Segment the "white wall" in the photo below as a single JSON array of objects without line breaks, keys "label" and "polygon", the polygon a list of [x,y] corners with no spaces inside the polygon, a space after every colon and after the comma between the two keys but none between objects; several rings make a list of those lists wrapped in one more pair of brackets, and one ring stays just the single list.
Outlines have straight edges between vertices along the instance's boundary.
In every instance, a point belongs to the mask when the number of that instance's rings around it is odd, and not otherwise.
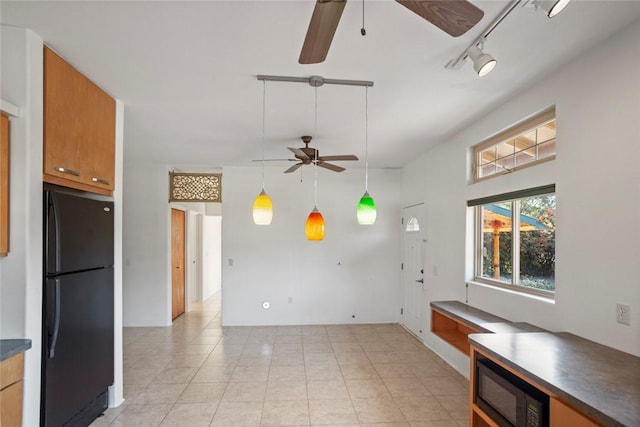
[{"label": "white wall", "polygon": [[[640,61],[629,60],[629,53],[640,50],[640,22],[621,33],[522,93],[517,95],[407,166],[403,172],[402,195],[403,205],[424,198],[428,212],[428,243],[425,278],[429,301],[449,299],[465,301],[465,280],[472,278],[471,213],[466,207],[466,201],[473,198],[552,183],[556,183],[557,197],[556,283],[555,303],[470,283],[468,293],[469,304],[514,321],[525,321],[555,331],[565,331],[640,356],[640,316],[632,316],[632,326],[618,325],[615,320],[615,303],[620,302],[631,304],[633,314],[640,305],[640,290],[637,267],[640,256],[640,227],[636,226],[640,213],[640,131],[637,123],[640,116]],[[555,161],[476,184],[469,184],[469,147],[496,132],[554,103],[557,110],[557,157]],[[425,342],[462,372],[468,372],[468,359],[430,333]],[[432,274],[435,265],[441,273],[437,277]]]},{"label": "white wall", "polygon": [[[169,203],[169,171],[176,169],[172,166],[143,163],[130,163],[124,162],[124,201],[123,242],[124,269],[123,274],[123,322],[125,326],[167,326],[171,324],[171,247],[170,242],[171,208],[187,211],[187,230],[193,213],[204,215],[211,204],[197,203]],[[187,285],[187,302],[190,297]]]},{"label": "white wall", "polygon": [[[318,207],[326,221],[326,235],[323,241],[306,241],[304,229],[306,219],[314,204],[312,167],[305,167],[303,184],[299,174],[283,174],[283,167],[267,167],[266,172],[266,189],[274,205],[274,218],[271,226],[257,226],[253,224],[251,212],[253,202],[261,188],[261,168],[224,167],[222,242],[223,257],[222,318],[224,325],[315,324],[382,322],[397,322],[399,313],[400,280],[400,199],[399,194],[400,170],[370,170],[370,191],[378,206],[378,219],[374,226],[358,226],[355,216],[356,206],[364,190],[364,170],[351,168],[340,174],[320,169]],[[271,308],[265,311],[260,305],[265,299],[271,302]],[[234,266],[228,265],[231,258]]]},{"label": "white wall", "polygon": [[117,407],[124,401],[123,390],[123,276],[123,175],[124,123],[124,105],[121,100],[116,100],[115,165],[115,187],[113,196],[114,206],[114,342],[114,384],[109,390],[109,407]]},{"label": "white wall", "polygon": [[221,290],[222,242],[222,216],[203,216],[203,299],[205,300]]},{"label": "white wall", "polygon": [[124,258],[123,281],[123,314],[125,326],[165,326],[171,323],[169,266],[170,256],[170,212],[168,204],[168,167],[145,164],[132,164],[124,163],[124,189],[123,254]]},{"label": "white wall", "polygon": [[[223,281],[222,290],[227,324],[270,324],[360,322],[396,322],[398,317],[399,297],[399,202],[400,170],[370,171],[370,189],[379,206],[379,219],[374,227],[360,227],[355,222],[355,207],[363,192],[363,170],[348,171],[338,174],[321,170],[319,203],[328,225],[327,237],[324,242],[307,242],[304,236],[304,222],[313,205],[313,183],[311,174],[307,172],[304,184],[299,183],[299,175],[284,175],[281,167],[267,168],[268,189],[276,206],[276,215],[272,227],[256,227],[251,220],[251,204],[260,190],[261,168],[225,168],[223,173],[222,234]],[[162,326],[170,324],[170,206],[168,202],[168,166],[124,162],[124,227],[123,242],[124,264],[124,326]],[[216,213],[214,207],[197,204],[180,204],[177,208]],[[262,265],[268,269],[266,286],[263,280],[254,285],[245,281],[246,277],[263,276],[259,269]],[[273,304],[266,318],[259,303],[268,296]],[[248,307],[244,297],[246,290],[259,302]],[[236,264],[232,271],[225,271],[227,258],[234,258]],[[281,302],[290,296],[293,302],[283,309]]]},{"label": "white wall", "polygon": [[6,258],[0,258],[0,338],[27,338],[32,340],[32,348],[25,353],[25,361],[23,423],[26,427],[39,425],[41,328],[42,276],[42,163],[43,71],[42,63],[43,47],[42,40],[30,30],[1,26],[1,98],[20,107],[20,117],[11,119],[10,188],[10,252]]}]

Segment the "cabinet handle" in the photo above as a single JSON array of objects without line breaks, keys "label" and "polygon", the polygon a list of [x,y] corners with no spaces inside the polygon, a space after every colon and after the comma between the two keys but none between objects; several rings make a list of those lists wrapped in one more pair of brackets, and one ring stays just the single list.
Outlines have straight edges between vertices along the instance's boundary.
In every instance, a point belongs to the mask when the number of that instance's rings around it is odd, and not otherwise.
[{"label": "cabinet handle", "polygon": [[54,171],[55,170],[59,172],[76,176],[80,176],[80,173],[74,170],[62,167],[54,167]]},{"label": "cabinet handle", "polygon": [[97,183],[103,184],[106,185],[110,185],[110,182],[108,180],[100,179],[102,178],[92,177],[91,181]]}]

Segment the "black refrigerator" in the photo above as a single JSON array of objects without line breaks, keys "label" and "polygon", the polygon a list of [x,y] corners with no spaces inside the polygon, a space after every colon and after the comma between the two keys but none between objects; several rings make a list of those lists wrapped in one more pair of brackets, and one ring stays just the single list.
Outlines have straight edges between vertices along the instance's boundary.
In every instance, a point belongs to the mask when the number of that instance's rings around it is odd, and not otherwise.
[{"label": "black refrigerator", "polygon": [[51,427],[66,426],[87,426],[108,407],[108,387],[113,384],[114,372],[114,302],[113,275],[114,249],[113,203],[84,197],[80,194],[65,193],[64,189],[53,186],[45,186],[44,193],[43,320],[42,337],[41,426]]}]

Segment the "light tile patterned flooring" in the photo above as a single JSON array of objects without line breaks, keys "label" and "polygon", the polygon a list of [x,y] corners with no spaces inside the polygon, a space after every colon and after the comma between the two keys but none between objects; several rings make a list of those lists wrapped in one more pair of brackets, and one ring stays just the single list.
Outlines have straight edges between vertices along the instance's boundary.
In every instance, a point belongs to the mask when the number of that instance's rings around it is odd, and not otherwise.
[{"label": "light tile patterned flooring", "polygon": [[220,327],[220,300],[217,294],[165,328],[124,328],[124,405],[109,410],[91,426],[316,426],[411,426],[454,427],[468,425],[468,381],[397,324],[248,327]]}]

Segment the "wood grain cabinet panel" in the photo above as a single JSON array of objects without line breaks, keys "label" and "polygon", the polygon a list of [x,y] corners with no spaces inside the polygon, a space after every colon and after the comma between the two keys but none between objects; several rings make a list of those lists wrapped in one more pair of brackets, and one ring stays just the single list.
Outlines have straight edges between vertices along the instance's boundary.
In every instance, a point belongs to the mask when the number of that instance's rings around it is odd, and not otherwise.
[{"label": "wood grain cabinet panel", "polygon": [[468,340],[468,335],[481,332],[480,330],[472,327],[435,310],[431,310],[431,332],[438,336],[462,352],[466,355],[470,355],[470,346]]},{"label": "wood grain cabinet panel", "polygon": [[7,256],[9,249],[9,181],[10,175],[9,171],[10,165],[10,142],[9,119],[7,115],[1,112],[0,117],[0,256]]},{"label": "wood grain cabinet panel", "polygon": [[22,353],[0,362],[0,427],[20,427],[22,423],[23,375],[24,365],[24,354]]},{"label": "wood grain cabinet panel", "polygon": [[570,426],[593,427],[599,427],[600,425],[581,413],[554,397],[550,397],[550,426]]},{"label": "wood grain cabinet panel", "polygon": [[43,180],[47,182],[106,195],[111,195],[114,188],[115,152],[115,100],[51,50],[45,46],[44,55],[44,143]]}]

